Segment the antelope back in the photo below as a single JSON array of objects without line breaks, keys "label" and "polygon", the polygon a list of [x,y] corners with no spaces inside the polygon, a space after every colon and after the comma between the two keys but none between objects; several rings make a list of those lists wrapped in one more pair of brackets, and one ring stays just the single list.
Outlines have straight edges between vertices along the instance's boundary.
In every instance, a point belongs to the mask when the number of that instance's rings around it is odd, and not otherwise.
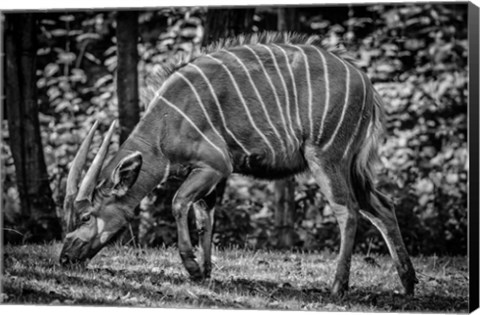
[{"label": "antelope back", "polygon": [[287,34],[267,33],[260,36],[240,37],[214,47],[192,60],[182,62],[171,70],[150,106],[162,108],[160,116],[169,118],[164,123],[165,138],[162,146],[171,158],[180,162],[204,158],[204,150],[209,151],[214,166],[267,178],[277,178],[303,171],[307,167],[302,154],[305,144],[312,143],[320,147],[325,154],[335,159],[350,160],[358,150],[371,119],[373,108],[373,89],[367,77],[341,51],[329,51],[322,47],[315,38]]}]

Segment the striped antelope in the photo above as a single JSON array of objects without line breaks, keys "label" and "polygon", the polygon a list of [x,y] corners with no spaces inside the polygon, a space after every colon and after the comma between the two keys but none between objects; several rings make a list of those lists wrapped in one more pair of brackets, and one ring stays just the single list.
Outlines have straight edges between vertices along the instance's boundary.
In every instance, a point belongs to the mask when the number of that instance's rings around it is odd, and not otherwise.
[{"label": "striped antelope", "polygon": [[[350,264],[359,213],[369,219],[380,231],[385,239],[406,293],[413,294],[416,281],[415,272],[403,242],[391,202],[375,188],[373,167],[377,157],[377,143],[382,131],[384,113],[381,100],[366,75],[339,51],[326,51],[314,38],[290,34],[264,33],[225,40],[202,53],[170,68],[139,124],[111,160],[102,168],[114,127],[113,123],[98,153],[78,188],[86,154],[97,125],[93,126],[77,153],[68,178],[65,208],[70,215],[69,230],[60,257],[62,264],[81,262],[94,256],[133,217],[133,210],[146,194],[173,174],[184,174],[185,180],[174,197],[173,208],[177,226],[179,252],[185,267],[193,279],[202,279],[211,276],[211,243],[216,185],[234,172],[266,179],[278,179],[310,170],[335,213],[341,231],[341,245],[332,290],[333,295],[343,294],[348,288]],[[195,258],[187,224],[187,213],[193,205],[199,232],[199,260]]]}]

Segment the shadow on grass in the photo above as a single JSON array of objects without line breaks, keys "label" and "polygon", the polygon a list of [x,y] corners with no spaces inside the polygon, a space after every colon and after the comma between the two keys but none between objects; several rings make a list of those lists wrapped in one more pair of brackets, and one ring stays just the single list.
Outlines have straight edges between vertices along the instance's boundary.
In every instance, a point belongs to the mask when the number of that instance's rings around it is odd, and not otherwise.
[{"label": "shadow on grass", "polygon": [[[127,306],[144,305],[157,305],[172,304],[184,307],[257,308],[249,304],[221,298],[229,293],[244,296],[258,297],[273,304],[268,304],[269,309],[280,308],[275,306],[275,301],[300,300],[304,306],[314,302],[316,309],[322,309],[322,305],[333,304],[343,306],[347,308],[362,306],[387,310],[410,311],[465,311],[469,308],[467,298],[444,295],[446,294],[419,295],[412,297],[403,296],[389,291],[380,291],[373,288],[358,288],[353,286],[347,295],[341,298],[331,298],[328,283],[321,283],[314,287],[296,287],[288,283],[281,283],[237,277],[220,280],[215,278],[199,283],[192,282],[182,273],[166,274],[162,271],[158,272],[119,270],[108,268],[88,268],[89,275],[93,275],[90,279],[81,274],[68,277],[62,268],[54,270],[50,268],[40,269],[28,269],[28,274],[23,270],[10,270],[8,276],[47,281],[59,285],[53,285],[50,291],[41,290],[27,280],[20,285],[8,285],[4,286],[5,293],[15,297],[12,302],[17,304],[22,303],[49,304],[54,301],[64,304],[99,305],[123,305]],[[205,294],[180,294],[170,289],[187,283],[202,286],[207,289]],[[95,288],[101,291],[115,291],[115,297],[93,296],[88,292],[88,288]],[[72,295],[70,288],[80,286],[85,292],[80,297]],[[125,298],[141,296],[151,303],[138,303],[138,299]],[[214,293],[208,295],[208,290]]]}]

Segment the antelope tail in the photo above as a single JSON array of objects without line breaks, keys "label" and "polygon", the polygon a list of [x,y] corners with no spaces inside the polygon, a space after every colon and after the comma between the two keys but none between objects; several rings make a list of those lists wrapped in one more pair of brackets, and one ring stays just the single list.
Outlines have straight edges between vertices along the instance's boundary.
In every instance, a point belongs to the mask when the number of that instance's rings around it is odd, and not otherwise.
[{"label": "antelope tail", "polygon": [[359,204],[361,209],[370,210],[380,207],[385,207],[390,208],[392,204],[388,197],[383,194],[375,188],[375,179],[376,175],[375,168],[380,162],[378,154],[378,144],[384,132],[385,113],[382,98],[375,90],[374,95],[372,116],[367,130],[366,135],[362,141],[359,152],[354,157],[351,166],[351,182],[353,186],[356,198]]}]

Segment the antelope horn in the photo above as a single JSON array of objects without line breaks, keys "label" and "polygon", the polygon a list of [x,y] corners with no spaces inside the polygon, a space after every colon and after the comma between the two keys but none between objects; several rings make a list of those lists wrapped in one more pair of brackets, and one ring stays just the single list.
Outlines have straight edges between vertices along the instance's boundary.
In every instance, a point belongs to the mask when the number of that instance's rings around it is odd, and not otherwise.
[{"label": "antelope horn", "polygon": [[80,176],[84,166],[92,139],[96,130],[98,126],[98,120],[93,125],[81,145],[72,163],[67,179],[66,192],[66,196],[75,196],[78,190],[78,185],[80,180]]},{"label": "antelope horn", "polygon": [[95,187],[95,183],[101,170],[103,163],[108,152],[108,150],[113,133],[117,121],[113,121],[101,146],[99,150],[85,176],[81,184],[79,189],[78,194],[75,200],[77,202],[82,200],[86,200],[90,201]]}]

